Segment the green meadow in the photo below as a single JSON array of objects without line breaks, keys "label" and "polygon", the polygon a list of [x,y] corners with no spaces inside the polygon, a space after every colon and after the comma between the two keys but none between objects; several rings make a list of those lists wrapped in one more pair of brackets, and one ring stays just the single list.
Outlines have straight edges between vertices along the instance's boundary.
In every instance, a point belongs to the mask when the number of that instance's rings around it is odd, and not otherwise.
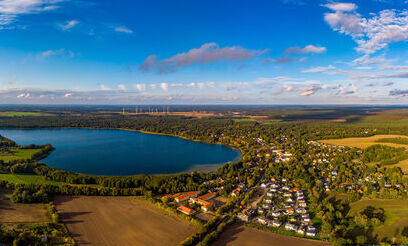
[{"label": "green meadow", "polygon": [[379,199],[372,199],[364,198],[356,202],[350,204],[351,208],[349,212],[349,216],[354,216],[369,206],[372,206],[376,208],[383,208],[385,211],[385,222],[381,225],[374,227],[373,234],[377,234],[379,239],[386,238],[390,240],[394,237],[401,237],[401,232],[406,226],[408,229],[408,200]]},{"label": "green meadow", "polygon": [[0,174],[0,181],[7,181],[12,183],[31,184],[45,184],[61,186],[61,182],[47,180],[42,176],[37,175],[19,174]]},{"label": "green meadow", "polygon": [[41,151],[41,149],[25,149],[11,148],[8,153],[0,153],[0,160],[2,160],[6,163],[11,161],[20,160],[27,160],[32,159],[33,155]]}]

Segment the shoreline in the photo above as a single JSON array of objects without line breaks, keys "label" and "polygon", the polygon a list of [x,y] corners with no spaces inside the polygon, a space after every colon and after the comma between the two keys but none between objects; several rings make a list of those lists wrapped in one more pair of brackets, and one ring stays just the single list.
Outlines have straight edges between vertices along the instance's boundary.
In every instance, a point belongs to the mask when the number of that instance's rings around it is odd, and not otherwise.
[{"label": "shoreline", "polygon": [[[211,143],[205,142],[198,140],[189,139],[189,138],[172,134],[153,132],[149,131],[139,130],[124,128],[103,128],[81,127],[65,127],[61,128],[0,128],[0,130],[30,130],[63,129],[79,129],[102,130],[117,130],[126,131],[139,132],[144,134],[159,135],[163,136],[174,137],[189,141],[197,142],[207,144],[214,144],[223,146],[231,149],[238,152],[239,156],[233,160],[224,163],[210,164],[194,164],[183,171],[174,173],[160,174],[146,174],[146,173],[127,175],[102,175],[86,174],[74,172],[75,173],[84,175],[103,176],[121,177],[143,175],[161,176],[164,175],[172,175],[187,174],[196,171],[206,173],[212,172],[216,172],[219,168],[230,162],[235,163],[241,160],[243,156],[241,151],[238,148],[220,143]],[[40,161],[44,159],[39,160]]]}]

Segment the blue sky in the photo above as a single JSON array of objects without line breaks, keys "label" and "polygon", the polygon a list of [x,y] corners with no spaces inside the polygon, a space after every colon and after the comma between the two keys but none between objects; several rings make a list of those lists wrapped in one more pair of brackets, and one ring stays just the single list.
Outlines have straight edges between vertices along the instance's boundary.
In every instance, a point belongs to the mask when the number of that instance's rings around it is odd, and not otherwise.
[{"label": "blue sky", "polygon": [[351,1],[301,0],[258,0],[246,1],[228,0],[208,1],[176,0],[123,1],[47,0],[0,0],[0,103],[90,104],[406,104],[408,100],[408,0],[357,0]]}]

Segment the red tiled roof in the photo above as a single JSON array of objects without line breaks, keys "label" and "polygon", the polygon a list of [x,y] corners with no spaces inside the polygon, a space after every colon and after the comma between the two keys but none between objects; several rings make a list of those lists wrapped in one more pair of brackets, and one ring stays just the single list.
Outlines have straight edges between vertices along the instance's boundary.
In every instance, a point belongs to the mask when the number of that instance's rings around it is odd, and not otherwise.
[{"label": "red tiled roof", "polygon": [[189,215],[194,213],[196,211],[192,209],[184,206],[180,206],[176,209],[179,211]]}]

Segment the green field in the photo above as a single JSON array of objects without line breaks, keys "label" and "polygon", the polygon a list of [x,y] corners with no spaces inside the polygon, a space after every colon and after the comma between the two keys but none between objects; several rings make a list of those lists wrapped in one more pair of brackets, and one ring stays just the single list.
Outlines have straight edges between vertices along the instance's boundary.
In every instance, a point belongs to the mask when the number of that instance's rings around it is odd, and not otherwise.
[{"label": "green field", "polygon": [[52,116],[52,114],[37,112],[23,112],[13,111],[10,111],[6,112],[0,112],[0,117],[14,117],[31,116]]},{"label": "green field", "polygon": [[249,118],[237,118],[232,120],[234,120],[234,122],[238,123],[249,122],[253,122],[255,121]]},{"label": "green field", "polygon": [[376,208],[383,208],[385,211],[386,220],[382,225],[375,227],[373,233],[378,235],[378,238],[381,239],[386,238],[390,240],[394,237],[401,237],[401,231],[406,227],[408,227],[408,200],[402,200],[380,199],[370,199],[364,198],[361,200],[350,204],[351,208],[349,212],[349,216],[353,216],[362,211],[368,206],[372,206]]},{"label": "green field", "polygon": [[32,184],[47,184],[61,186],[62,184],[63,183],[59,182],[47,180],[42,176],[35,175],[17,174],[0,174],[0,181],[7,181],[13,183]]},{"label": "green field", "polygon": [[21,149],[13,148],[9,150],[9,153],[0,153],[0,160],[2,160],[7,163],[8,162],[16,160],[27,160],[32,159],[33,155],[41,151],[41,149]]},{"label": "green field", "polygon": [[[375,135],[370,137],[358,137],[338,139],[319,140],[320,142],[339,146],[343,146],[354,147],[364,149],[373,145],[377,145],[379,144],[388,146],[396,148],[403,147],[408,149],[408,145],[403,143],[408,140],[408,136],[402,135]],[[389,165],[386,167],[400,167],[404,172],[408,172],[408,160],[403,160],[398,163],[393,165]]]}]

